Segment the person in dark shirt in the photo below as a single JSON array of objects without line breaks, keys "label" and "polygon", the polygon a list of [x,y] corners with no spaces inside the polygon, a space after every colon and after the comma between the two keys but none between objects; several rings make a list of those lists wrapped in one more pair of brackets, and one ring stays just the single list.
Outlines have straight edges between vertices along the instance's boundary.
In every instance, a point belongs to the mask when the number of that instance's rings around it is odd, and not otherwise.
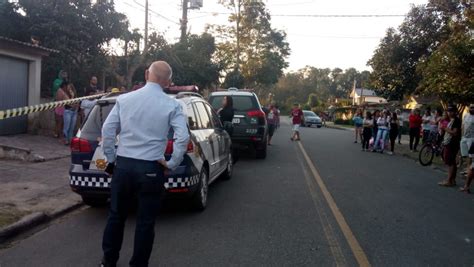
[{"label": "person in dark shirt", "polygon": [[224,96],[221,109],[219,109],[218,114],[223,125],[225,130],[230,134],[228,135],[232,135],[233,126],[232,123],[234,115],[233,100],[231,96]]},{"label": "person in dark shirt", "polygon": [[456,177],[457,169],[456,158],[460,147],[461,133],[461,121],[457,115],[457,110],[455,106],[451,106],[447,109],[450,120],[450,122],[444,130],[443,148],[443,159],[445,163],[448,167],[448,179],[437,183],[441,186],[450,187],[456,186]]},{"label": "person in dark shirt", "polygon": [[102,92],[101,88],[98,85],[98,80],[96,76],[92,76],[90,80],[90,83],[88,87],[84,88],[84,91],[83,91],[81,96],[87,96],[89,92],[94,92],[94,94],[96,94]]}]

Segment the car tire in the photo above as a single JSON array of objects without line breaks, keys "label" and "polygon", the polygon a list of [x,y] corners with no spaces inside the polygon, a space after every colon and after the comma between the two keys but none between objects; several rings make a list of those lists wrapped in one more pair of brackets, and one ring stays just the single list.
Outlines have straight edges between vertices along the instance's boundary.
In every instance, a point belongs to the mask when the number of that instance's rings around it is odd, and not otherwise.
[{"label": "car tire", "polygon": [[267,146],[265,142],[263,145],[262,143],[262,148],[257,148],[256,151],[256,158],[259,159],[265,159],[267,155]]},{"label": "car tire", "polygon": [[107,197],[99,196],[81,196],[84,203],[89,206],[94,207],[102,207],[106,205],[108,201],[108,199]]},{"label": "car tire", "polygon": [[233,160],[232,150],[229,154],[229,158],[226,169],[222,175],[222,179],[226,180],[230,180],[232,178],[233,170],[234,158]]},{"label": "car tire", "polygon": [[193,209],[197,211],[204,211],[207,206],[208,189],[208,185],[209,177],[207,168],[204,165],[200,173],[198,190],[195,193],[191,201]]}]

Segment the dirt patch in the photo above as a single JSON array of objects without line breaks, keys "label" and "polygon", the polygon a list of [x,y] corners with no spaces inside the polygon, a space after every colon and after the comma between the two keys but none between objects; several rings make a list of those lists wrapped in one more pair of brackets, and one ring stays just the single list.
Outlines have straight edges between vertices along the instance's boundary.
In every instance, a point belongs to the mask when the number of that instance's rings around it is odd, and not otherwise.
[{"label": "dirt patch", "polygon": [[23,210],[19,210],[15,205],[7,203],[0,203],[0,228],[4,227],[13,223],[19,220],[24,216],[28,214],[29,212]]}]

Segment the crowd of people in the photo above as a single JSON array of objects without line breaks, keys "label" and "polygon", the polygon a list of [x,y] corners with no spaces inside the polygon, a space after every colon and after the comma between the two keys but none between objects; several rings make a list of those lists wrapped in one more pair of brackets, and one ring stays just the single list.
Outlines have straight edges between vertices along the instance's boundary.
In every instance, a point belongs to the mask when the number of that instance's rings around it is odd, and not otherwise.
[{"label": "crowd of people", "polygon": [[[95,99],[87,99],[77,103],[61,106],[54,109],[55,119],[55,129],[54,136],[60,140],[64,145],[68,145],[73,137],[77,128],[77,124],[81,124],[95,105],[96,101]],[[53,83],[51,90],[54,101],[63,101],[85,96],[91,96],[106,92],[116,92],[125,91],[125,88],[114,88],[110,87],[105,90],[99,87],[97,77],[93,76],[90,78],[89,85],[77,91],[73,83],[68,80],[68,72],[61,70]],[[131,90],[136,90],[142,87],[144,85],[137,83]]]},{"label": "crowd of people", "polygon": [[[409,148],[411,152],[418,152],[418,147],[421,139],[422,143],[433,142],[442,147],[442,157],[444,162],[448,168],[448,175],[447,179],[437,183],[441,186],[450,187],[456,186],[457,162],[457,158],[459,151],[462,157],[467,158],[467,168],[462,173],[467,175],[465,185],[459,189],[462,192],[470,193],[470,186],[474,177],[474,165],[472,161],[474,154],[474,104],[469,105],[469,112],[461,119],[455,106],[449,106],[445,111],[438,109],[433,112],[430,108],[426,109],[422,116],[420,109],[414,109],[408,117]],[[358,109],[353,117],[355,129],[355,143],[362,142],[362,151],[369,151],[382,153],[389,148],[388,155],[394,155],[396,141],[401,144],[402,133],[404,125],[404,121],[401,110],[398,109],[393,112],[385,110],[366,111],[364,115],[362,109]]]}]

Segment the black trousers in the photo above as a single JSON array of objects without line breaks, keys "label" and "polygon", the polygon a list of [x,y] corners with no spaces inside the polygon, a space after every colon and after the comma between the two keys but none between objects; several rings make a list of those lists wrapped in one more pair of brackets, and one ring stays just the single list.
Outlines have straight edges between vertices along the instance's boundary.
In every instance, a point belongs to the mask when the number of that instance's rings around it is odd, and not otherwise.
[{"label": "black trousers", "polygon": [[410,148],[410,150],[416,150],[420,140],[420,128],[410,128],[409,132],[410,140],[409,144]]},{"label": "black trousers", "polygon": [[390,129],[389,134],[390,143],[391,147],[391,152],[395,152],[394,151],[395,142],[398,136],[399,130],[397,129]]},{"label": "black trousers", "polygon": [[362,149],[369,149],[369,143],[370,139],[372,136],[372,131],[374,131],[370,128],[365,127],[363,128],[362,137]]},{"label": "black trousers", "polygon": [[109,265],[114,266],[118,260],[123,238],[124,227],[127,216],[129,204],[137,197],[138,203],[133,255],[130,261],[130,266],[148,266],[149,257],[153,248],[155,219],[159,211],[161,201],[164,191],[164,167],[155,161],[146,161],[122,157],[118,157],[112,180],[111,191],[111,201],[108,219],[103,238],[102,246],[104,254],[104,259]]}]

